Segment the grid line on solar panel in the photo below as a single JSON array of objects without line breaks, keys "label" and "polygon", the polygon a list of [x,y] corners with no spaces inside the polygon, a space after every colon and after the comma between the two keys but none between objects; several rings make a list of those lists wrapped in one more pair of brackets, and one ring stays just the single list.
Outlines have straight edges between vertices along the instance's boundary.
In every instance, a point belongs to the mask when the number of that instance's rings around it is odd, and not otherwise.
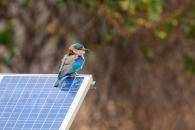
[{"label": "grid line on solar panel", "polygon": [[[43,108],[43,104],[42,106],[38,113],[35,117],[33,124],[31,125],[33,129],[34,124],[36,124],[36,122],[40,115],[40,112],[44,109],[41,108]],[[30,115],[28,118],[29,121],[30,117]],[[33,113],[33,111],[29,112],[32,113]],[[37,103],[36,106],[38,105]],[[59,93],[59,92],[58,91],[58,93]],[[42,114],[43,114],[43,113],[42,112]],[[42,109],[42,110],[41,110],[41,109]]]},{"label": "grid line on solar panel", "polygon": [[[0,102],[2,99],[1,96],[2,98],[5,92],[3,91],[0,96]],[[1,85],[2,83],[4,81],[1,81]],[[3,85],[6,86],[6,85],[7,84]],[[0,116],[1,118],[1,113]],[[2,87],[1,88],[2,90]]]},{"label": "grid line on solar panel", "polygon": [[[15,109],[21,98],[21,96],[25,88],[24,86],[23,90],[22,90],[21,95],[19,96],[19,99],[16,102],[15,106],[13,108],[10,115],[8,118],[7,122],[6,121],[5,128],[7,125],[12,115],[13,115],[13,110]],[[29,82],[29,79],[27,79],[27,84]],[[15,123],[17,122],[17,119]],[[22,79],[22,78],[21,78]],[[19,84],[19,83],[18,83]],[[26,86],[26,85],[25,85]],[[25,102],[26,103],[26,102]]]},{"label": "grid line on solar panel", "polygon": [[[32,111],[29,113],[28,114],[27,118],[24,122],[25,125],[26,120],[28,120],[28,118],[30,115]],[[23,127],[25,126],[23,125],[21,129],[25,128]],[[46,83],[48,79],[46,79],[45,84]],[[45,86],[45,85],[44,83],[43,89]],[[20,118],[16,119],[18,120]],[[21,115],[20,113],[20,115],[19,118]],[[36,88],[36,85],[35,86]],[[41,92],[40,91],[40,93],[41,93]],[[24,110],[23,111],[24,113]],[[16,121],[16,122],[17,122],[17,121]]]},{"label": "grid line on solar panel", "polygon": [[[26,104],[27,100],[22,100],[23,96],[23,93],[25,89],[26,86],[27,88],[27,84],[28,83],[30,79],[28,79],[30,78],[26,79],[25,80],[27,80],[27,81],[26,85],[25,83],[24,86],[21,90],[21,94],[16,97],[18,98],[14,97],[14,98],[18,99],[16,100],[16,104],[14,106],[10,116],[9,116],[5,126],[7,128],[12,127],[16,124],[16,120],[19,118],[16,116],[15,117],[16,113],[19,117],[20,116],[25,104]],[[20,111],[17,111],[20,113],[17,114],[15,111],[18,105],[19,104],[23,104],[21,108],[20,107]],[[21,84],[22,83],[20,82],[24,83],[24,81],[22,81],[23,79],[19,82],[19,86],[21,86]],[[10,123],[14,118],[15,122],[10,124]],[[25,95],[28,96],[30,95]]]},{"label": "grid line on solar panel", "polygon": [[[32,102],[31,106],[32,104],[31,108],[27,109],[27,113],[29,114],[26,114],[26,118],[24,120],[23,125],[21,125],[21,128],[23,128],[26,121],[30,115],[32,110],[33,110],[34,106],[34,105],[37,101],[38,99],[38,95],[42,94],[41,93],[40,89],[38,93],[36,93],[36,97],[34,102]],[[36,87],[38,83],[38,79],[37,79],[34,87]],[[25,114],[25,111],[24,113],[25,109],[24,109],[20,112]],[[31,102],[31,98],[28,97],[28,100]],[[22,119],[17,118],[17,122],[18,121]],[[43,82],[46,83],[47,79]],[[44,88],[44,84],[43,83],[43,87],[40,88]],[[33,96],[31,96],[32,98],[33,100]],[[28,107],[29,105],[30,103],[28,103]],[[19,118],[21,115],[20,113]],[[30,112],[29,113],[29,111],[30,111]]]},{"label": "grid line on solar panel", "polygon": [[[71,85],[69,90],[68,92],[69,94],[74,83],[75,79],[74,79],[72,84]],[[62,102],[66,102],[65,101],[68,96],[68,93],[64,99],[66,99]],[[51,125],[52,127],[54,125],[54,121],[56,120],[54,120]],[[55,117],[59,114],[59,111],[58,111]],[[63,86],[65,86],[64,84]],[[61,106],[62,108],[62,105]],[[50,110],[50,112],[51,112],[51,111]],[[45,121],[44,122],[45,124]]]},{"label": "grid line on solar panel", "polygon": [[[39,114],[35,120],[35,123],[37,121],[38,117],[39,116],[40,116]],[[42,106],[41,110],[42,109],[41,111],[43,111],[43,106]],[[46,102],[46,101],[45,99],[44,106]],[[58,93],[56,97],[58,96],[59,92]],[[35,124],[33,124],[32,129],[34,125]],[[45,120],[47,118],[46,116]],[[53,83],[53,85],[54,85],[54,84]],[[51,91],[50,90],[50,92],[51,92]],[[48,96],[47,97],[48,99]],[[47,115],[48,115],[48,114],[47,113]]]},{"label": "grid line on solar panel", "polygon": [[5,76],[0,83],[0,89],[3,93],[0,97],[0,114],[4,116],[0,116],[0,129],[2,128],[6,130],[12,128],[15,130],[23,128],[26,129],[47,129],[54,130],[59,129],[64,118],[69,109],[70,106],[80,86],[84,78],[83,77],[73,78],[69,78],[64,84],[61,90],[58,88],[54,88],[53,85],[55,83],[56,77],[48,77],[50,76],[45,77],[15,76],[13,77],[9,76]]},{"label": "grid line on solar panel", "polygon": [[[45,118],[43,123],[41,127],[42,129],[43,127],[43,125],[46,121],[47,119],[48,121],[48,116],[50,115],[47,115],[46,118]],[[50,108],[48,113],[52,114],[51,113],[52,113],[51,110],[53,108],[54,104],[54,102]],[[58,95],[56,97],[60,94],[58,92]],[[53,114],[57,114],[55,113],[54,113]],[[66,93],[66,95],[67,95],[67,94]],[[55,99],[56,101],[56,98]]]},{"label": "grid line on solar panel", "polygon": [[[6,107],[11,99],[11,97],[9,97],[7,102],[6,103],[4,107],[1,111],[0,117],[2,117],[2,115],[4,112],[6,108]],[[15,86],[13,90],[12,88],[12,91],[17,87],[18,83],[17,82]],[[5,95],[5,93],[4,93],[1,95]],[[19,78],[19,80],[20,80],[20,79]],[[11,92],[11,94],[12,94],[12,93]],[[1,97],[1,99],[2,99],[2,98]]]}]

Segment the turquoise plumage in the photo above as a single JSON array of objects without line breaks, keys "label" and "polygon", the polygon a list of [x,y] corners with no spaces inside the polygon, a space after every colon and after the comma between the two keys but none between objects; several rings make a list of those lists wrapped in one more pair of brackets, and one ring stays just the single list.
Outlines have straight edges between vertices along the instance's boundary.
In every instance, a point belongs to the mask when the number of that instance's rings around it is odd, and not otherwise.
[{"label": "turquoise plumage", "polygon": [[82,44],[78,43],[77,43],[75,44],[74,44],[69,47],[68,54],[67,54],[63,57],[62,62],[58,76],[58,78],[54,86],[57,87],[62,84],[63,81],[68,77],[77,75],[77,72],[83,68],[85,61],[84,57],[85,51],[89,50],[85,48]]}]

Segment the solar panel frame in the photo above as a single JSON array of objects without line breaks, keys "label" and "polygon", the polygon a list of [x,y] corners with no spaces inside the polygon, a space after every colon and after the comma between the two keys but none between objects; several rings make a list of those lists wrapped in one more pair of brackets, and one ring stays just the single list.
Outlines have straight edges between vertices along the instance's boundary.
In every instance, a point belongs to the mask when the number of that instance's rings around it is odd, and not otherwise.
[{"label": "solar panel frame", "polygon": [[[84,79],[72,103],[71,104],[69,109],[62,123],[60,128],[58,129],[61,130],[69,130],[70,127],[80,107],[88,91],[93,80],[92,77],[92,75],[80,75],[77,77],[84,77]],[[55,74],[0,74],[0,83],[4,76],[29,76],[33,77],[33,76],[37,77],[37,76],[41,77],[41,76],[45,77],[43,76],[57,77],[57,75]]]},{"label": "solar panel frame", "polygon": [[1,81],[3,77],[4,76],[0,75],[0,83]]}]

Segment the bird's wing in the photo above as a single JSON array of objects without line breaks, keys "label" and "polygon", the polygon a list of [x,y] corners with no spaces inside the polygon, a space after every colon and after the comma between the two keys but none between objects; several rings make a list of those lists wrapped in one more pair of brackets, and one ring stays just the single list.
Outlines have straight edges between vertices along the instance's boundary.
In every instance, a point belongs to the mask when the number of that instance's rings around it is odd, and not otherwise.
[{"label": "bird's wing", "polygon": [[71,62],[71,64],[64,64],[62,67],[62,71],[60,72],[64,75],[66,75],[68,73],[74,73],[82,69],[84,64],[84,61],[81,59],[77,60],[73,60],[75,61]]},{"label": "bird's wing", "polygon": [[82,58],[79,59],[76,61],[72,63],[72,67],[74,71],[78,71],[82,69],[84,65],[84,59],[80,59]]},{"label": "bird's wing", "polygon": [[65,54],[61,61],[61,65],[59,71],[60,72],[61,71],[63,66],[64,66],[66,57],[68,56],[66,55]]},{"label": "bird's wing", "polygon": [[63,67],[62,65],[61,73],[63,73],[65,75],[71,71],[72,71],[73,68],[72,65],[64,65]]},{"label": "bird's wing", "polygon": [[62,69],[68,65],[72,65],[74,63],[78,56],[76,55],[72,55],[68,56],[70,55],[65,55],[62,59],[62,61],[59,72],[61,72]]},{"label": "bird's wing", "polygon": [[75,63],[75,61],[78,57],[78,55],[68,55],[65,59],[64,63],[67,64],[72,64],[74,61]]}]

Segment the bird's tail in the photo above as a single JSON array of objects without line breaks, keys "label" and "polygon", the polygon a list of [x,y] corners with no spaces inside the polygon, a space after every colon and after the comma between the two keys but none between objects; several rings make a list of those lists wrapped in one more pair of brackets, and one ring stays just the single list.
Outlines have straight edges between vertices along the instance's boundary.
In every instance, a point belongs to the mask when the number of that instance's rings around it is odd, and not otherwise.
[{"label": "bird's tail", "polygon": [[70,77],[68,76],[61,77],[59,76],[56,81],[54,85],[54,87],[58,87],[62,85],[66,78]]}]

